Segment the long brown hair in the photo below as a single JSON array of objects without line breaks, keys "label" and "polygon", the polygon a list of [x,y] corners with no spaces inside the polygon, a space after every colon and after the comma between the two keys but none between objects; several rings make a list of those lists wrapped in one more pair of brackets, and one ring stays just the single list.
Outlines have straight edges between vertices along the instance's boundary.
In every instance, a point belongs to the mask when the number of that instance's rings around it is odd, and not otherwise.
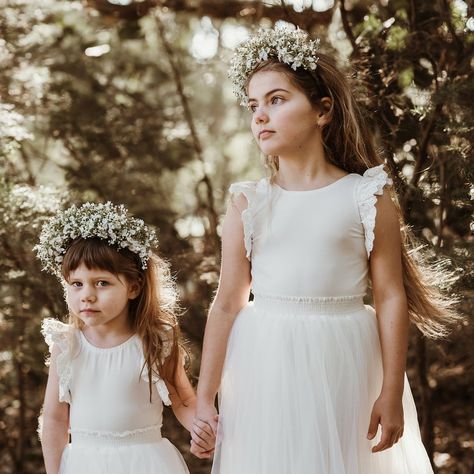
[{"label": "long brown hair", "polygon": [[[322,140],[327,160],[336,166],[350,173],[363,174],[368,168],[383,164],[383,159],[375,148],[372,135],[369,131],[348,81],[331,57],[322,53],[318,53],[319,57],[316,70],[308,71],[301,68],[294,70],[287,65],[276,60],[263,61],[253,70],[247,81],[247,89],[253,75],[261,71],[276,71],[285,74],[294,85],[305,94],[309,101],[316,107],[320,106],[322,97],[328,97],[332,100],[329,112],[330,121],[322,130]],[[406,224],[394,189],[390,188],[391,196],[396,208],[400,224],[402,243],[401,253],[402,257],[403,280],[407,298],[409,318],[423,334],[432,338],[442,337],[447,334],[449,326],[458,319],[457,313],[452,308],[456,300],[450,298],[439,290],[437,270],[423,264],[423,257],[414,243],[415,238]],[[270,170],[270,180],[273,182],[278,171],[279,165],[277,156],[265,156],[265,164]]]},{"label": "long brown hair", "polygon": [[[148,261],[147,267],[144,271],[137,255],[127,249],[116,249],[103,240],[96,238],[86,239],[78,238],[71,244],[67,250],[62,263],[61,272],[67,282],[71,272],[83,264],[89,269],[100,269],[125,278],[128,284],[138,284],[140,290],[138,296],[129,302],[128,315],[132,329],[142,340],[145,363],[141,370],[147,370],[151,397],[152,381],[157,375],[172,384],[179,391],[177,385],[177,370],[181,355],[180,332],[177,320],[177,302],[175,285],[170,273],[168,264],[156,254],[152,254]],[[70,323],[79,328],[83,326],[82,321],[70,311]]]}]

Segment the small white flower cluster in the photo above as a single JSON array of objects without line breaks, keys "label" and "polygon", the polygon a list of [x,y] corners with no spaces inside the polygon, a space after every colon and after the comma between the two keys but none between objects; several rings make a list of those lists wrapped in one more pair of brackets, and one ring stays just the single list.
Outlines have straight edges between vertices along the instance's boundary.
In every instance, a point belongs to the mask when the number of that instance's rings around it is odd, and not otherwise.
[{"label": "small white flower cluster", "polygon": [[126,248],[138,255],[142,264],[142,269],[146,269],[151,249],[158,244],[155,231],[149,228],[142,220],[129,216],[127,209],[122,205],[115,205],[110,202],[97,204],[88,202],[79,207],[74,205],[67,209],[60,212],[42,227],[39,244],[34,248],[43,265],[43,269],[58,276],[63,257],[72,241],[78,238],[99,238],[105,240],[109,244],[118,248]]},{"label": "small white flower cluster", "polygon": [[273,59],[288,65],[293,69],[301,68],[312,71],[316,69],[318,60],[317,52],[319,47],[320,39],[312,40],[306,32],[297,28],[293,30],[284,26],[279,26],[273,29],[262,29],[255,35],[244,42],[237,48],[230,65],[229,74],[234,86],[234,92],[242,105],[249,105],[246,90],[246,82],[250,74],[261,62]]}]

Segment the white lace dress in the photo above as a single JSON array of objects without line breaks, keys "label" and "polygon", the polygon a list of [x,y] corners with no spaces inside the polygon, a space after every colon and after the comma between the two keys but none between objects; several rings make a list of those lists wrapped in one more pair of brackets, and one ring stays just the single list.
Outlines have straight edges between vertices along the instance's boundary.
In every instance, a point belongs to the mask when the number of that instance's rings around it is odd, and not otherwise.
[{"label": "white lace dress", "polygon": [[180,453],[169,441],[161,436],[163,403],[170,405],[168,390],[163,380],[157,377],[153,382],[152,399],[150,403],[149,387],[146,370],[139,374],[144,363],[141,340],[136,335],[114,348],[99,348],[91,344],[79,330],[53,319],[45,319],[42,331],[51,351],[53,344],[58,344],[60,352],[57,358],[57,370],[59,378],[59,401],[70,403],[70,442],[63,451],[59,474],[185,474],[189,472]]},{"label": "white lace dress", "polygon": [[389,181],[381,165],[367,170],[364,175],[350,174],[323,188],[307,191],[287,191],[266,180],[232,184],[230,193],[245,195],[249,206],[242,214],[247,255],[251,262],[253,301],[237,315],[229,340],[220,389],[220,407],[219,442],[214,459],[212,474],[427,474],[433,472],[421,440],[414,401],[406,377],[403,398],[405,429],[402,439],[390,449],[379,453],[370,452],[381,436],[370,442],[366,437],[373,404],[380,393],[383,375],[381,352],[375,310],[362,302],[368,283],[368,259],[373,246],[377,197]]}]

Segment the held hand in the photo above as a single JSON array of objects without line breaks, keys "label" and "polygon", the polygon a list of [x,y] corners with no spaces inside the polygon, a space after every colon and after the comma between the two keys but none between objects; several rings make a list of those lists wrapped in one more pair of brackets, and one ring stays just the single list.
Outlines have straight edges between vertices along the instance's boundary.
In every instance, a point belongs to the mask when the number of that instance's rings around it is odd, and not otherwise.
[{"label": "held hand", "polygon": [[380,442],[371,449],[373,453],[379,452],[388,449],[398,442],[403,434],[404,422],[402,401],[400,397],[392,397],[387,395],[381,394],[374,404],[372,411],[367,437],[370,440],[374,439],[378,430],[378,423],[382,428],[382,434]]},{"label": "held hand", "polygon": [[202,450],[192,439],[190,445],[190,452],[194,455],[200,459],[208,459],[212,457],[214,450],[215,449],[212,449],[208,451]]},{"label": "held hand", "polygon": [[196,410],[195,419],[205,423],[210,426],[214,434],[217,435],[217,431],[218,417],[217,411],[213,403],[199,403],[199,397]]},{"label": "held hand", "polygon": [[190,452],[200,459],[212,457],[216,441],[218,417],[216,409],[213,405],[209,405],[197,410],[194,420],[191,435],[192,438]]}]

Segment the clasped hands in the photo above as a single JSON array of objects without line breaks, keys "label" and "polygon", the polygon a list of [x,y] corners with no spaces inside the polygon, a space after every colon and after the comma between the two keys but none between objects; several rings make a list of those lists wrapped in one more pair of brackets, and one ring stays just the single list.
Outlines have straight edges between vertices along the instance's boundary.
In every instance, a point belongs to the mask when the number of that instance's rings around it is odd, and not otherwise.
[{"label": "clasped hands", "polygon": [[193,421],[193,425],[191,433],[190,452],[200,459],[206,459],[211,458],[214,452],[216,443],[218,419],[218,413],[214,413],[208,416],[196,414],[196,415]]}]

